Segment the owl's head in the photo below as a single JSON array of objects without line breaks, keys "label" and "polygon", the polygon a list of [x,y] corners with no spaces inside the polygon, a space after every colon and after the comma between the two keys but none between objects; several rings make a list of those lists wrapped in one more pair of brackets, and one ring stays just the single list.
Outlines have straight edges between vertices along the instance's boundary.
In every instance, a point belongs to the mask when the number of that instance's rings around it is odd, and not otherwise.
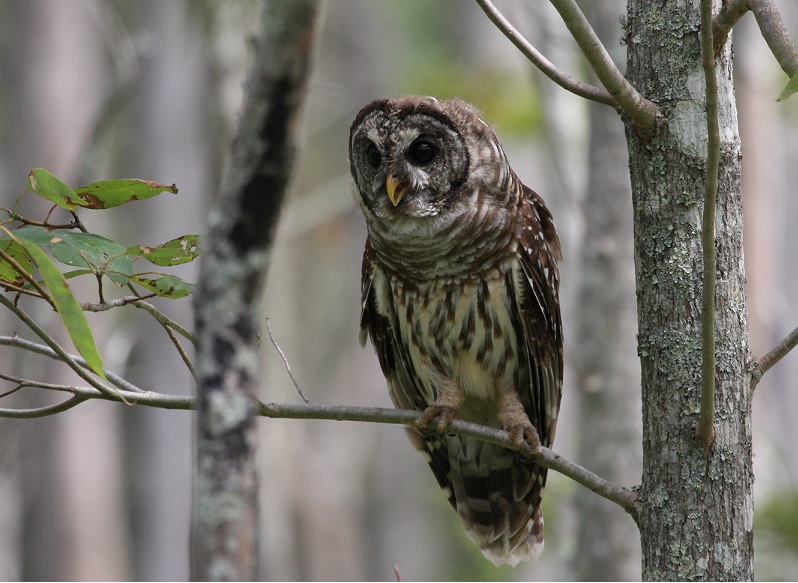
[{"label": "owl's head", "polygon": [[406,96],[398,98],[376,100],[365,106],[356,116],[350,131],[350,167],[365,212],[382,221],[409,226],[439,222],[446,216],[460,215],[458,205],[465,205],[473,192],[487,182],[495,183],[506,164],[501,146],[493,130],[480,118],[477,109],[457,99],[441,101],[433,97]]}]

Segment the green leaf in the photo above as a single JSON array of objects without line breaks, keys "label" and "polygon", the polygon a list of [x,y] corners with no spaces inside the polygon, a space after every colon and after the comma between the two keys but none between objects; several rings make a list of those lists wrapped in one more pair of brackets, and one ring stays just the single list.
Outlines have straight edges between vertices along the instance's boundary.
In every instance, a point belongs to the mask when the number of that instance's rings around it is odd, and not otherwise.
[{"label": "green leaf", "polygon": [[153,264],[160,266],[171,266],[186,263],[194,260],[200,253],[199,247],[200,239],[198,235],[188,234],[181,237],[176,238],[156,247],[150,247],[139,245],[131,247],[126,250],[126,254],[143,257]]},{"label": "green leaf", "polygon": [[[17,262],[28,274],[32,274],[33,269],[31,258],[24,248],[15,241],[11,240],[0,241],[0,249]],[[18,287],[23,286],[26,282],[26,278],[15,268],[10,264],[0,257],[0,281],[9,283]]]},{"label": "green leaf", "polygon": [[192,293],[195,286],[175,276],[169,275],[165,275],[155,278],[144,277],[137,275],[131,277],[131,280],[161,297],[172,299],[177,299],[185,297]]},{"label": "green leaf", "polygon": [[790,79],[788,83],[782,91],[776,101],[781,101],[786,99],[796,92],[798,89],[798,73],[795,73]]},{"label": "green leaf", "polygon": [[43,250],[33,242],[18,238],[18,243],[26,250],[35,263],[50,294],[56,309],[59,314],[74,345],[92,371],[103,379],[107,380],[104,372],[103,361],[97,349],[93,335],[81,307],[72,293],[63,275]]},{"label": "green leaf", "polygon": [[40,247],[47,247],[52,253],[54,258],[63,264],[78,267],[88,267],[94,273],[100,275],[106,275],[117,285],[127,285],[129,274],[132,274],[132,261],[125,253],[125,247],[109,239],[95,234],[52,230],[37,226],[28,226],[15,231],[14,235],[34,243]]},{"label": "green leaf", "polygon": [[82,200],[81,205],[93,209],[103,209],[112,208],[132,201],[150,198],[166,191],[177,194],[178,190],[176,185],[167,186],[152,181],[136,179],[127,179],[123,180],[112,180],[97,182],[84,187],[77,188],[74,192]]},{"label": "green leaf", "polygon": [[75,191],[57,178],[42,168],[35,168],[28,174],[26,189],[36,193],[53,203],[69,210],[74,210],[79,206],[85,206],[86,204],[82,199],[78,197]]}]

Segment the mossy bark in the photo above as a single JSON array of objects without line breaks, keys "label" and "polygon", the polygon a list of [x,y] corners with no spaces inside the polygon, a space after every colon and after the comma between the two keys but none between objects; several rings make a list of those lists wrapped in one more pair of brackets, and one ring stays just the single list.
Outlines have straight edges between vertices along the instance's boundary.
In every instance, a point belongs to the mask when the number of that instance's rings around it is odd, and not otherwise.
[{"label": "mossy bark", "polygon": [[660,105],[661,114],[654,137],[644,143],[627,123],[635,228],[635,253],[639,331],[638,345],[642,377],[644,470],[637,518],[641,532],[644,580],[751,580],[753,576],[753,483],[751,437],[751,387],[752,359],[748,334],[742,242],[743,223],[740,184],[741,149],[733,94],[730,46],[725,47],[716,61],[719,94],[721,153],[715,239],[718,271],[716,294],[716,441],[706,457],[696,434],[700,403],[702,254],[701,231],[707,143],[703,74],[700,57],[699,0],[628,0],[628,79],[649,99]]}]

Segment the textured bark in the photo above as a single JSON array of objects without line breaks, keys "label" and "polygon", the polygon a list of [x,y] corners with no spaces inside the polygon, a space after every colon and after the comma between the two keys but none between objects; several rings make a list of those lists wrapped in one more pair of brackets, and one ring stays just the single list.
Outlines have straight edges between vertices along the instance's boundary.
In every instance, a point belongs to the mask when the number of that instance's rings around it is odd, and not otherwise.
[{"label": "textured bark", "polygon": [[[578,460],[606,479],[625,486],[639,483],[642,464],[640,405],[639,389],[640,367],[634,356],[636,331],[635,288],[632,237],[631,193],[623,125],[613,109],[592,102],[589,106],[590,134],[587,187],[584,203],[585,238],[581,247],[578,328],[574,343],[578,412]],[[575,495],[578,520],[574,567],[577,579],[604,581],[638,580],[640,576],[640,547],[638,531],[633,519],[615,505],[580,487]],[[622,0],[583,3],[587,17],[615,60],[620,63],[626,50],[620,44],[619,16],[626,5]]]},{"label": "textured bark", "polygon": [[273,0],[264,2],[260,38],[255,41],[238,136],[234,146],[232,166],[224,182],[218,203],[209,218],[209,228],[196,298],[198,405],[192,531],[192,576],[194,580],[255,580],[258,564],[259,505],[256,460],[256,406],[254,394],[258,384],[259,341],[262,318],[259,312],[260,296],[268,265],[274,232],[295,157],[298,113],[304,96],[317,10],[316,0]]},{"label": "textured bark", "polygon": [[653,4],[647,0],[628,1],[628,78],[645,96],[661,105],[661,119],[653,139],[643,144],[631,126],[627,127],[635,223],[635,248],[644,429],[644,468],[638,516],[643,550],[643,578],[649,580],[750,580],[753,576],[753,488],[750,408],[752,359],[748,337],[742,245],[742,210],[740,188],[740,146],[732,84],[730,46],[723,48],[717,60],[721,138],[721,152],[716,229],[718,279],[716,291],[717,382],[715,420],[716,442],[706,458],[696,435],[700,396],[700,324],[702,268],[700,233],[707,144],[703,74],[700,61],[698,0],[669,0]]}]

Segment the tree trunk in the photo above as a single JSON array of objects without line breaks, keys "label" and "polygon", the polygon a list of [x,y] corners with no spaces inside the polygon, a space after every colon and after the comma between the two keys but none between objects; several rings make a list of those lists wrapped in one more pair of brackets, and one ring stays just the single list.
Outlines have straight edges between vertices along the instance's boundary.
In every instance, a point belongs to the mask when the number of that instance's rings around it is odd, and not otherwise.
[{"label": "tree trunk", "polygon": [[242,114],[231,164],[214,211],[210,214],[208,235],[196,295],[197,363],[197,408],[191,550],[193,580],[255,580],[258,567],[259,506],[256,464],[256,417],[260,340],[263,317],[260,311],[261,294],[269,261],[274,232],[292,171],[298,140],[298,115],[305,96],[318,1],[314,0],[271,0],[263,3],[260,38],[255,42]]},{"label": "tree trunk", "polygon": [[706,457],[696,435],[700,399],[702,254],[700,235],[706,162],[707,135],[704,102],[705,87],[700,58],[699,0],[671,0],[655,3],[645,0],[628,0],[628,79],[649,99],[661,105],[661,118],[654,135],[645,144],[629,124],[627,129],[635,225],[635,248],[644,431],[644,467],[638,516],[643,552],[643,577],[647,580],[751,580],[753,576],[753,488],[750,407],[752,359],[749,345],[742,246],[742,209],[740,187],[741,152],[733,93],[730,48],[727,44],[716,61],[719,92],[721,151],[715,230],[718,273],[716,293],[716,371],[715,444]]}]

